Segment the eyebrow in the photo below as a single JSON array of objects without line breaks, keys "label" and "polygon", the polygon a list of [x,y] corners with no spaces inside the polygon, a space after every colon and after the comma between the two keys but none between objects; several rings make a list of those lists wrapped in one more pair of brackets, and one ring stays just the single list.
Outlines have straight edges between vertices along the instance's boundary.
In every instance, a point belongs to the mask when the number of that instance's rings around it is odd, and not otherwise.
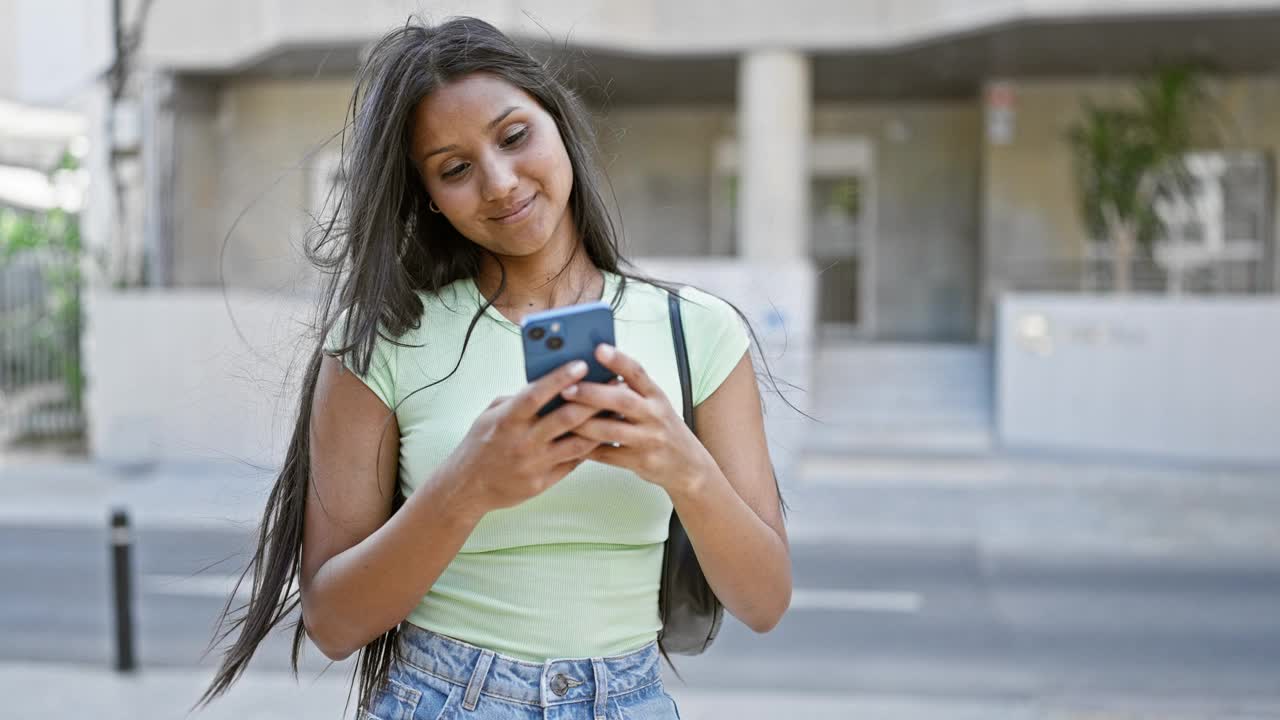
[{"label": "eyebrow", "polygon": [[[506,108],[486,126],[486,130],[491,130],[515,110],[519,109],[519,106],[510,106]],[[431,156],[456,149],[457,145],[448,145],[428,152],[422,156],[421,162],[425,163]]]}]

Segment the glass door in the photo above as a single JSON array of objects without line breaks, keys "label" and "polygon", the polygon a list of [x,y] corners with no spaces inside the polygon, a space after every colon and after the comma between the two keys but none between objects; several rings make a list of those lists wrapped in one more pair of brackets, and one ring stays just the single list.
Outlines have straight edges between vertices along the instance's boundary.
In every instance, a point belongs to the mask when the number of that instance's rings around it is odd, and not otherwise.
[{"label": "glass door", "polygon": [[864,209],[866,197],[864,180],[858,174],[815,176],[811,182],[811,216],[810,220],[811,252],[817,274],[819,329],[824,339],[838,339],[856,337],[866,326],[863,276],[867,266],[863,253],[867,234]]}]

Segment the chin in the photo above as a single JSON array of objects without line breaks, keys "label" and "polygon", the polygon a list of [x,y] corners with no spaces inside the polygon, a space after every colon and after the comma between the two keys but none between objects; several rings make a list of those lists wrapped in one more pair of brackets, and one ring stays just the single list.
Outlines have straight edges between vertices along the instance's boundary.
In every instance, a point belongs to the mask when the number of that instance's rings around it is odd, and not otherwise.
[{"label": "chin", "polygon": [[535,255],[542,251],[550,244],[550,233],[526,231],[515,237],[496,238],[486,246],[491,252],[504,257],[525,257]]},{"label": "chin", "polygon": [[524,257],[534,255],[548,249],[554,237],[557,226],[550,223],[538,222],[539,218],[531,218],[526,227],[522,227],[510,235],[494,238],[492,251],[501,255],[513,257]]}]

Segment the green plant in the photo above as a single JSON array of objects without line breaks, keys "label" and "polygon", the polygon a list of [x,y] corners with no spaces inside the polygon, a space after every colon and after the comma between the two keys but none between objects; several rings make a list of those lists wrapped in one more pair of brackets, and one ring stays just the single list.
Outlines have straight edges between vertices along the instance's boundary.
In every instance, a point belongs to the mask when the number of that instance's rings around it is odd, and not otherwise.
[{"label": "green plant", "polygon": [[[80,259],[81,243],[78,218],[60,209],[39,213],[27,213],[0,207],[0,272],[10,273],[22,258],[33,258],[40,270],[45,296],[38,302],[24,306],[0,308],[0,323],[9,326],[10,337],[19,337],[28,347],[35,346],[40,351],[34,356],[59,368],[71,403],[76,407],[80,406],[83,377],[78,348],[81,319],[80,289],[81,285]],[[23,367],[19,375],[28,377],[39,369]],[[4,363],[11,365],[17,360],[6,357]],[[22,352],[18,357],[33,357]]]},{"label": "green plant", "polygon": [[1073,154],[1082,216],[1093,239],[1110,243],[1114,290],[1127,293],[1132,287],[1132,259],[1140,249],[1150,254],[1151,244],[1164,230],[1154,208],[1158,198],[1187,191],[1190,182],[1184,159],[1194,142],[1193,125],[1208,105],[1201,72],[1192,65],[1165,66],[1136,86],[1135,101],[1122,107],[1103,107],[1086,100],[1080,119],[1069,128],[1068,138]]}]

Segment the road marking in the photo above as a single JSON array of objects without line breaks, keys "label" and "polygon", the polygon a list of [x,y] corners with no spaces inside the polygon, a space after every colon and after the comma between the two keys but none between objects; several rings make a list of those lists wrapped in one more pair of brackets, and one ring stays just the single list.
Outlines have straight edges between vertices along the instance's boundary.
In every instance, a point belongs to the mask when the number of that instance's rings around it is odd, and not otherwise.
[{"label": "road marking", "polygon": [[922,594],[904,591],[870,591],[815,589],[794,589],[790,609],[914,613],[919,612],[923,604]]},{"label": "road marking", "polygon": [[898,458],[852,457],[813,455],[800,460],[798,475],[806,485],[845,487],[877,487],[888,484],[898,487],[990,487],[1009,482],[1011,477],[1016,477],[1016,470],[1011,463],[993,460],[985,457],[943,456],[935,458]]},{"label": "road marking", "polygon": [[[794,589],[790,609],[912,613],[919,612],[923,604],[922,594],[905,591],[873,591],[814,589]],[[156,595],[227,598],[233,590],[238,576],[214,574],[186,575],[150,574],[142,577],[143,592]],[[237,600],[248,600],[250,593],[249,581],[245,581],[237,594]]]},{"label": "road marking", "polygon": [[[226,598],[230,596],[234,589],[239,576],[216,574],[183,575],[161,574],[150,574],[142,576],[142,585],[143,591],[150,594],[161,595]],[[236,594],[236,600],[247,601],[250,596],[252,579],[247,577]],[[290,587],[290,591],[296,589],[296,584]]]}]

